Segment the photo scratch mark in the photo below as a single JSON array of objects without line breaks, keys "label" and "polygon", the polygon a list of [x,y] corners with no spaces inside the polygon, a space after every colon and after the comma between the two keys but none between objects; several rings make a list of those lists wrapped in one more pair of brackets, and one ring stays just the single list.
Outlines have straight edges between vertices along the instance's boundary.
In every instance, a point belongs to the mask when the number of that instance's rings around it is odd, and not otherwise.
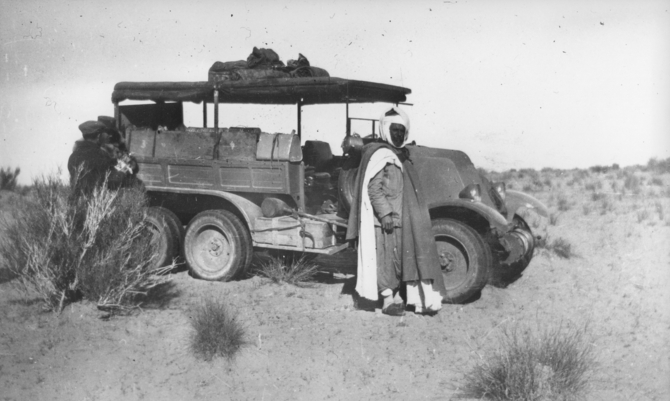
[{"label": "photo scratch mark", "polygon": [[27,40],[34,40],[41,37],[42,35],[42,28],[36,23],[35,29],[37,33],[33,34],[33,30],[32,28],[29,30],[32,32],[28,35],[24,35],[23,38]]},{"label": "photo scratch mark", "polygon": [[249,33],[249,35],[244,39],[247,39],[251,37],[251,30],[249,28],[245,27],[241,27],[240,29],[244,29],[248,31]]}]

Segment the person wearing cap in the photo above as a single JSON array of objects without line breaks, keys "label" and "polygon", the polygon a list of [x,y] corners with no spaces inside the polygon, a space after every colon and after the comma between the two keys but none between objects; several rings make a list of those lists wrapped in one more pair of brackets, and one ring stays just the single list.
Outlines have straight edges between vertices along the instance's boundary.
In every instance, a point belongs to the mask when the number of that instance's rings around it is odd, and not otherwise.
[{"label": "person wearing cap", "polygon": [[407,304],[413,305],[416,313],[436,313],[440,308],[445,291],[427,207],[421,195],[420,182],[417,178],[407,145],[409,137],[409,118],[401,108],[393,107],[381,115],[379,126],[379,140],[364,146],[355,185],[357,189],[352,202],[346,239],[358,239],[358,263],[356,291],[365,299],[378,300],[378,294],[383,298],[382,313],[398,317],[404,314],[405,306],[399,292],[402,282],[407,284]]},{"label": "person wearing cap", "polygon": [[119,162],[119,164],[127,165],[131,169],[133,174],[137,174],[139,170],[138,165],[134,157],[129,152],[121,134],[116,127],[116,122],[113,116],[98,116],[97,121],[104,124],[107,129],[106,132],[110,135],[110,140],[109,144],[104,146],[104,149],[110,152]]},{"label": "person wearing cap", "polygon": [[110,145],[110,135],[106,126],[98,121],[87,121],[79,125],[83,138],[75,143],[73,151],[68,160],[68,170],[70,174],[70,183],[76,194],[91,194],[95,188],[107,180],[108,187],[114,189],[119,188],[129,176],[133,175],[132,170],[120,168],[117,159],[104,147]]}]

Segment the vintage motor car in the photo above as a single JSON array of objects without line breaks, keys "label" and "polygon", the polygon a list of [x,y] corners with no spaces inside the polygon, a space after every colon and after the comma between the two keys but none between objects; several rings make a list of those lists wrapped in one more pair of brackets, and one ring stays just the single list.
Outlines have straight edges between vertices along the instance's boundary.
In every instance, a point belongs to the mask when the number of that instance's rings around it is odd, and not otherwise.
[{"label": "vintage motor car", "polygon": [[[375,119],[349,116],[349,104],[365,103],[405,104],[411,89],[378,83],[329,77],[312,77],[207,82],[121,82],[115,85],[112,98],[117,126],[139,164],[139,177],[145,184],[151,206],[149,214],[160,249],[160,263],[168,263],[174,258],[182,256],[193,275],[203,279],[227,281],[249,267],[254,250],[269,249],[310,254],[333,254],[356,245],[345,241],[347,217],[362,146],[374,139]],[[494,273],[504,271],[518,276],[531,260],[536,239],[519,212],[521,208],[532,208],[540,215],[547,217],[547,209],[540,201],[526,194],[506,189],[504,183],[492,183],[477,170],[467,155],[459,151],[425,147],[418,145],[407,146],[418,171],[429,207],[437,249],[447,289],[445,302],[463,303],[480,291]],[[232,104],[295,105],[297,124],[292,133],[269,133],[254,127],[219,127],[219,108]],[[313,138],[303,141],[301,118],[303,107],[318,104],[344,104],[346,112],[341,156],[334,155],[329,143]],[[199,127],[184,127],[184,104],[188,102],[202,104],[203,124]],[[364,138],[351,133],[352,122],[361,121],[372,127],[372,133]],[[213,108],[213,127],[207,127],[209,113]],[[413,133],[413,139],[421,143],[421,133]]]}]

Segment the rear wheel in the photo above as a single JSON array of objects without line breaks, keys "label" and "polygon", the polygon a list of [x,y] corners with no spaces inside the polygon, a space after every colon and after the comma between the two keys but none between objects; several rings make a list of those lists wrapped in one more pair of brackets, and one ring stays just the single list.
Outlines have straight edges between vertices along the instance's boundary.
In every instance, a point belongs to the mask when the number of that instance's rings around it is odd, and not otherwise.
[{"label": "rear wheel", "polygon": [[237,216],[227,210],[209,210],[200,213],[194,217],[188,226],[184,241],[184,256],[193,274],[201,279],[212,280],[229,281],[238,273],[245,270],[251,262],[253,252],[251,236],[247,228]]},{"label": "rear wheel", "polygon": [[443,300],[448,303],[461,303],[465,302],[477,294],[486,284],[488,271],[492,264],[492,257],[490,247],[475,230],[459,221],[445,218],[433,220],[432,225],[437,251],[446,289],[446,295]]},{"label": "rear wheel", "polygon": [[171,264],[180,254],[181,246],[184,235],[184,230],[180,220],[172,211],[162,207],[151,207],[147,209],[146,220],[153,237],[152,240],[156,247],[156,256],[153,264],[156,268]]}]

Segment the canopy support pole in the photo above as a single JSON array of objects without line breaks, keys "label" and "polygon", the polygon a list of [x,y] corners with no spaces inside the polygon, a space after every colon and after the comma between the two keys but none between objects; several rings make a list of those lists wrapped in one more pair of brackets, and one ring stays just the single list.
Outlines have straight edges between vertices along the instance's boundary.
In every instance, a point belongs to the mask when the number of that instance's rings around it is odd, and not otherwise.
[{"label": "canopy support pole", "polygon": [[346,136],[349,137],[351,133],[351,123],[349,117],[349,103],[347,100],[346,105]]},{"label": "canopy support pole", "polygon": [[205,101],[203,101],[203,127],[206,128],[207,128],[207,102]]},{"label": "canopy support pole", "polygon": [[214,128],[218,130],[219,118],[219,94],[218,90],[214,90]]},{"label": "canopy support pole", "polygon": [[301,113],[302,101],[300,98],[297,103],[297,133],[300,140],[301,138]]}]

